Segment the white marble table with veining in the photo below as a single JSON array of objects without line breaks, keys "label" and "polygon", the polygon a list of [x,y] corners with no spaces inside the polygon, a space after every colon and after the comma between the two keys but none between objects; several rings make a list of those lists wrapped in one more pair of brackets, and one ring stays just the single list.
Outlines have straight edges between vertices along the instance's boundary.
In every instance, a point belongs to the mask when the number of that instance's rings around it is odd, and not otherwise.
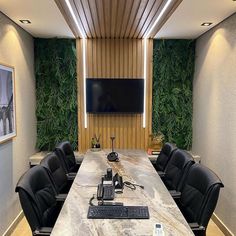
[{"label": "white marble table with veining", "polygon": [[[65,202],[58,218],[52,232],[51,236],[81,236],[85,235],[100,236],[106,235],[110,236],[131,235],[136,236],[153,235],[153,228],[155,223],[162,223],[165,234],[165,236],[173,235],[174,236],[180,235],[182,236],[193,235],[191,230],[174,201],[150,162],[146,153],[140,150],[116,150],[120,158],[120,162],[109,162],[106,157],[110,150],[103,150],[98,152],[93,152],[89,151],[85,154],[84,159]],[[144,186],[144,189],[137,187],[135,191],[125,187],[122,195],[117,193],[114,201],[118,202],[122,202],[126,205],[146,205],[149,209],[150,219],[141,220],[131,219],[87,219],[87,215],[89,204],[89,200],[97,190],[97,185],[101,180],[101,176],[105,174],[108,167],[112,167],[113,173],[118,173],[123,176],[123,181],[127,180]]]}]

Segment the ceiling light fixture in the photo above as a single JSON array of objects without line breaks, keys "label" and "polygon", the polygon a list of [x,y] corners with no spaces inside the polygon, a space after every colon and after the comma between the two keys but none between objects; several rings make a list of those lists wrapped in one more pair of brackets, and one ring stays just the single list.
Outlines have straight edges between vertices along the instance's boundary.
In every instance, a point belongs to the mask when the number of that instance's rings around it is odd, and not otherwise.
[{"label": "ceiling light fixture", "polygon": [[28,20],[18,20],[23,24],[30,24],[32,23]]},{"label": "ceiling light fixture", "polygon": [[210,22],[205,22],[200,25],[202,26],[209,26],[213,24]]}]

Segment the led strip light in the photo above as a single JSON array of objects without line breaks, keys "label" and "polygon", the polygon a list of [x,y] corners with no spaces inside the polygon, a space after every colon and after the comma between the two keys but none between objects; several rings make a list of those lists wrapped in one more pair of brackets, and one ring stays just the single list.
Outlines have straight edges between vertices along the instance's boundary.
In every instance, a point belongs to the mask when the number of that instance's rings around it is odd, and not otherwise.
[{"label": "led strip light", "polygon": [[144,72],[143,76],[144,80],[144,100],[143,98],[144,103],[143,122],[143,128],[147,127],[146,126],[146,96],[147,90],[146,92],[147,76],[147,41],[148,37],[154,28],[160,20],[163,15],[169,6],[170,4],[173,0],[168,0],[164,7],[162,9],[160,13],[154,23],[150,29],[144,36],[144,67],[143,72]]},{"label": "led strip light", "polygon": [[82,37],[82,42],[83,60],[83,80],[84,104],[84,127],[87,128],[87,120],[86,103],[86,38],[81,29],[78,22],[76,17],[74,13],[71,5],[69,0],[65,0],[66,3],[72,17],[80,34]]}]

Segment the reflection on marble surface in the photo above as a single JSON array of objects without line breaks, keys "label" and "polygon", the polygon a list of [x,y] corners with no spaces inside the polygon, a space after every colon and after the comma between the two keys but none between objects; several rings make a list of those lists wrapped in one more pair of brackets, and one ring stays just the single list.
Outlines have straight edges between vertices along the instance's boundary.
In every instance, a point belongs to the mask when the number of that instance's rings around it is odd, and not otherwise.
[{"label": "reflection on marble surface", "polygon": [[[119,235],[153,235],[154,223],[162,223],[165,234],[165,236],[172,235],[193,235],[193,234],[187,223],[150,162],[145,152],[140,150],[116,150],[120,158],[120,162],[108,162],[106,157],[110,150],[103,150],[98,152],[87,152],[60,214],[52,232],[51,236],[62,236],[99,235],[97,236],[107,235],[112,236]],[[102,175],[105,174],[108,167],[113,168],[113,174],[117,172],[122,175],[124,179],[144,186],[144,189],[138,188],[135,191],[125,187],[123,194],[116,194],[115,201],[124,203],[124,205],[146,205],[149,207],[150,219],[146,220],[129,220],[124,219],[120,220],[112,219],[87,219],[87,215],[89,204],[89,200],[97,190],[97,185],[100,181]]]}]

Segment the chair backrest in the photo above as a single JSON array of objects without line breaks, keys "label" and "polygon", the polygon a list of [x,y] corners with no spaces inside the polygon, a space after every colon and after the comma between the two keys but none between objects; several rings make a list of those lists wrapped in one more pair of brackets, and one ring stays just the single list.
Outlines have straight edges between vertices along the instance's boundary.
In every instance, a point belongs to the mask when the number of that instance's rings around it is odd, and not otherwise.
[{"label": "chair backrest", "polygon": [[216,206],[220,190],[223,185],[221,181],[217,175],[205,166],[196,163],[190,167],[188,175],[182,191],[181,197],[179,202],[180,208],[187,221],[190,223],[195,222],[202,226],[207,227],[208,223],[213,212]]},{"label": "chair backrest", "polygon": [[41,227],[53,227],[59,213],[59,209],[57,205],[56,198],[55,199],[56,192],[54,187],[46,171],[42,166],[38,165],[33,167],[26,172],[19,180],[16,187],[15,191],[19,193],[20,202],[25,216],[30,226],[33,232]]},{"label": "chair backrest", "polygon": [[174,150],[178,149],[177,148],[175,145],[167,142],[167,143],[164,144],[158,157],[155,166],[156,164],[156,170],[159,171],[164,171],[168,162],[169,161]]},{"label": "chair backrest", "polygon": [[187,152],[183,150],[179,149],[178,149],[173,152],[173,153],[171,158],[167,164],[165,171],[165,176],[164,180],[163,180],[166,186],[169,190],[175,190],[180,191],[182,187],[183,183],[188,172],[189,168],[194,162],[192,156]]},{"label": "chair backrest", "polygon": [[46,168],[55,185],[58,194],[59,193],[68,193],[69,188],[68,190],[67,188],[68,184],[66,173],[63,167],[62,166],[61,162],[55,152],[52,152],[47,155],[41,160],[40,165],[41,165]]},{"label": "chair backrest", "polygon": [[75,172],[76,162],[76,161],[72,146],[71,146],[70,142],[66,141],[60,143],[56,146],[55,151],[56,153],[60,159],[67,174],[68,173]]}]

